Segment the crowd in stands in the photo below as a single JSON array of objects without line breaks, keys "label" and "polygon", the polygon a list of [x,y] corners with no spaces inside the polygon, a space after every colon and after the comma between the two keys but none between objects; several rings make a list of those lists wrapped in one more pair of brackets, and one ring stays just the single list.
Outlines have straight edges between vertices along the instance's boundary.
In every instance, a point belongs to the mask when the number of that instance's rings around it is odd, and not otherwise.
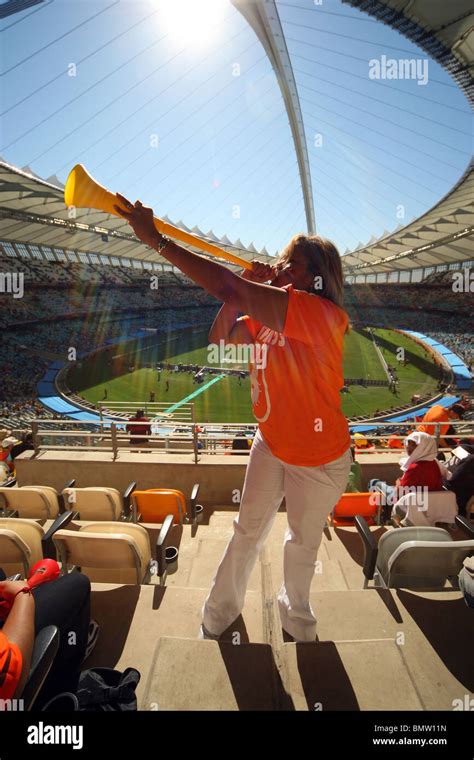
[{"label": "crowd in stands", "polygon": [[474,353],[474,342],[472,333],[454,333],[435,331],[430,330],[426,332],[428,336],[437,340],[449,348],[464,361],[470,371],[472,372],[473,359]]},{"label": "crowd in stands", "polygon": [[[218,301],[180,274],[141,269],[74,262],[49,262],[0,257],[0,273],[24,273],[24,296],[16,299],[11,293],[2,296],[3,323],[0,365],[2,380],[0,388],[0,402],[21,404],[28,415],[35,407],[36,386],[53,358],[66,359],[69,347],[75,348],[78,356],[91,351],[114,339],[131,337],[140,329],[166,331],[183,327],[211,324],[219,307]],[[472,368],[472,341],[468,299],[452,290],[452,273],[441,273],[447,276],[442,283],[409,285],[388,284],[346,285],[345,290],[345,306],[352,322],[419,330],[438,339],[463,358],[468,366]],[[156,276],[158,287],[151,287],[151,276]],[[433,307],[437,309],[435,319],[430,311]],[[21,327],[26,320],[29,324]]]}]

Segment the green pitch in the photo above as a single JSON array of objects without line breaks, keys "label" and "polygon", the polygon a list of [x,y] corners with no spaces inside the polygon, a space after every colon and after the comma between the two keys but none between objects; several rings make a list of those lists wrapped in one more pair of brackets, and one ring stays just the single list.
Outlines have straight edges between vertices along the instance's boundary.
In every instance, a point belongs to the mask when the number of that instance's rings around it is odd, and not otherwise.
[{"label": "green pitch", "polygon": [[[154,365],[159,362],[208,365],[208,345],[207,330],[187,330],[172,332],[164,338],[159,336],[151,340],[119,345],[107,356],[102,353],[84,362],[69,373],[69,385],[87,400],[96,403],[103,400],[107,390],[107,401],[149,401],[151,392],[155,392],[155,401],[174,404],[200,388],[193,381],[193,373],[162,371],[160,381]],[[389,329],[374,329],[387,363],[397,368],[399,383],[396,396],[385,387],[351,385],[349,393],[341,393],[343,410],[347,417],[372,414],[376,409],[386,409],[408,403],[413,393],[424,394],[437,391],[437,368],[425,350],[411,339]],[[250,382],[247,378],[240,383],[236,376],[226,376],[192,399],[198,421],[219,422],[254,422],[250,400]],[[343,365],[345,378],[387,379],[382,364],[367,331],[353,329],[345,338]],[[397,362],[396,353],[400,348],[404,349],[408,363],[405,367]],[[203,386],[214,376],[205,374]]]}]

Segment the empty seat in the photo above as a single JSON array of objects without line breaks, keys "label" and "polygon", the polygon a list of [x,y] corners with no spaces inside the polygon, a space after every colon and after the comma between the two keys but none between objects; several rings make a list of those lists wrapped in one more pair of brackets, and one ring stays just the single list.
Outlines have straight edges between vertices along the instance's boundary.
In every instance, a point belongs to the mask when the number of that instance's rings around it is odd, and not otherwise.
[{"label": "empty seat", "polygon": [[81,526],[80,531],[59,531],[53,538],[62,564],[62,573],[71,571],[74,567],[78,568],[93,582],[132,584],[148,583],[154,571],[163,583],[166,576],[166,564],[165,551],[166,541],[173,524],[171,516],[163,525],[158,536],[155,554],[157,564],[153,566],[149,534],[142,526],[124,522],[108,521],[91,522]]},{"label": "empty seat", "polygon": [[122,519],[130,519],[130,494],[136,487],[136,482],[132,482],[127,488],[123,495],[116,488],[102,487],[87,487],[83,488],[69,487],[64,489],[62,493],[65,503],[73,510],[78,513],[78,519],[85,520],[116,521]]},{"label": "empty seat", "polygon": [[357,515],[355,522],[363,542],[365,555],[363,570],[365,578],[364,587],[368,586],[369,580],[373,580],[375,586],[387,588],[438,589],[445,587],[447,580],[456,579],[462,566],[464,559],[474,551],[474,540],[454,541],[446,530],[433,527],[409,527],[390,530],[383,534],[377,545],[365,519]]},{"label": "empty seat", "polygon": [[202,510],[202,506],[196,504],[200,484],[194,484],[190,498],[189,509],[187,509],[185,496],[180,490],[160,488],[133,491],[131,495],[132,509],[132,518],[134,522],[140,521],[151,523],[163,523],[167,515],[172,515],[174,524],[183,524],[187,522],[195,522],[198,509]]},{"label": "empty seat", "polygon": [[20,488],[0,488],[0,504],[3,508],[4,514],[16,513],[20,518],[39,519],[55,519],[60,511],[60,503],[58,494],[55,489],[47,486],[24,486]]},{"label": "empty seat", "polygon": [[172,515],[175,523],[181,525],[184,523],[186,514],[186,504],[184,496],[180,491],[169,489],[149,489],[142,491],[134,491],[132,494],[132,507],[133,521],[137,522],[140,520],[144,522],[157,523],[162,523],[167,515]]},{"label": "empty seat", "polygon": [[359,493],[344,493],[332,511],[332,515],[331,524],[335,527],[354,525],[354,519],[356,515],[363,516],[370,525],[379,524],[380,520],[380,512],[383,496],[378,492],[363,492]]},{"label": "empty seat", "polygon": [[31,567],[45,557],[56,558],[54,546],[51,542],[52,536],[71,521],[73,514],[68,512],[59,516],[47,532],[34,520],[18,518],[0,518],[0,566],[7,576],[21,573],[22,577],[26,578]]}]

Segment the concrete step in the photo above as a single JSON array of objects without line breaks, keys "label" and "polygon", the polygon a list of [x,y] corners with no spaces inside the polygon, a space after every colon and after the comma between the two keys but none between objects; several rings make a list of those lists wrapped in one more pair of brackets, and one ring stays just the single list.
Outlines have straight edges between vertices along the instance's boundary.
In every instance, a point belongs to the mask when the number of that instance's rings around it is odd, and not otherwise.
[{"label": "concrete step", "polygon": [[[201,621],[201,611],[209,589],[149,586],[139,586],[93,583],[91,598],[91,615],[100,625],[98,642],[92,654],[84,664],[85,668],[104,666],[123,670],[127,667],[136,667],[142,676],[137,693],[142,696],[156,643],[160,637],[179,637],[197,640]],[[236,636],[242,642],[265,642],[261,593],[248,591],[242,615],[222,637],[224,641],[232,641]]]},{"label": "concrete step", "polygon": [[198,710],[202,711],[249,710],[275,710],[278,703],[278,683],[282,692],[281,683],[270,646],[263,644],[225,644],[209,641],[194,641],[182,639],[161,638],[156,647],[140,709],[148,710],[179,711]]},{"label": "concrete step", "polygon": [[291,697],[295,710],[325,711],[332,710],[354,711],[361,710],[389,711],[402,710],[422,710],[423,706],[398,646],[392,641],[386,640],[372,641],[306,643],[284,645],[283,683]]},{"label": "concrete step", "polygon": [[[166,576],[166,586],[179,586],[199,588],[209,590],[228,543],[228,539],[216,538],[199,532],[195,538],[183,537],[180,546],[180,552],[178,560],[178,569],[176,573]],[[248,591],[260,591],[262,587],[260,562],[257,561],[249,579]]]},{"label": "concrete step", "polygon": [[[139,709],[174,711],[201,710],[215,711],[230,710],[305,710],[316,711],[339,710],[422,710],[422,705],[397,646],[391,641],[300,644],[285,644],[279,660],[279,668],[270,646],[262,644],[221,644],[217,642],[162,638],[157,643],[147,682]],[[395,683],[387,684],[387,673],[396,673]]]},{"label": "concrete step", "polygon": [[[320,591],[311,593],[311,604],[318,621],[319,642],[312,644],[284,644],[275,637],[273,649],[268,646],[269,636],[260,592],[248,591],[242,617],[227,630],[219,643],[198,640],[202,606],[208,590],[193,588],[92,584],[92,616],[100,625],[99,643],[84,667],[105,666],[118,668],[135,667],[142,673],[142,678],[137,691],[140,709],[193,710],[251,709],[342,710],[452,710],[455,701],[474,691],[474,664],[469,654],[474,634],[474,618],[458,591],[424,592],[368,590]],[[453,629],[456,633],[456,647],[452,645]]]},{"label": "concrete step", "polygon": [[[453,710],[453,701],[474,690],[474,662],[469,653],[474,634],[474,617],[458,591],[418,592],[403,590],[366,589],[358,591],[313,592],[310,599],[312,608],[318,621],[318,636],[321,641],[328,640],[340,644],[366,641],[373,643],[375,648],[381,640],[391,641],[399,651],[402,661],[416,688],[424,710]],[[391,661],[387,660],[385,679],[390,678],[389,689],[397,685],[398,670],[390,670]],[[457,646],[452,645],[452,632],[456,630]]]}]

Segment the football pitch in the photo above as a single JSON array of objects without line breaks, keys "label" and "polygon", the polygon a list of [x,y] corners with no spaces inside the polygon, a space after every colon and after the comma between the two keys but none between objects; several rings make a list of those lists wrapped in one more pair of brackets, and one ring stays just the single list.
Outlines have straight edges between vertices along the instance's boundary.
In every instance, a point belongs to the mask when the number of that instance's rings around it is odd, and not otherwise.
[{"label": "football pitch", "polygon": [[[188,328],[146,341],[135,341],[114,346],[113,355],[104,352],[84,361],[69,373],[69,385],[89,402],[148,402],[153,392],[155,402],[164,402],[172,406],[192,394],[196,420],[204,422],[253,422],[249,380],[227,375],[208,385],[215,375],[205,374],[202,386],[193,383],[193,372],[161,371],[159,380],[155,365],[159,363],[208,365],[208,332],[201,328],[194,330]],[[396,368],[399,381],[397,393],[392,393],[387,387],[350,385],[349,392],[341,394],[343,411],[347,417],[370,415],[378,409],[383,410],[409,403],[413,394],[435,393],[437,384],[437,368],[428,352],[409,337],[388,329],[373,329],[386,362]],[[367,329],[354,328],[345,338],[343,364],[345,378],[372,380],[386,380],[386,373]],[[408,362],[405,367],[397,362],[397,351],[404,349]]]}]

